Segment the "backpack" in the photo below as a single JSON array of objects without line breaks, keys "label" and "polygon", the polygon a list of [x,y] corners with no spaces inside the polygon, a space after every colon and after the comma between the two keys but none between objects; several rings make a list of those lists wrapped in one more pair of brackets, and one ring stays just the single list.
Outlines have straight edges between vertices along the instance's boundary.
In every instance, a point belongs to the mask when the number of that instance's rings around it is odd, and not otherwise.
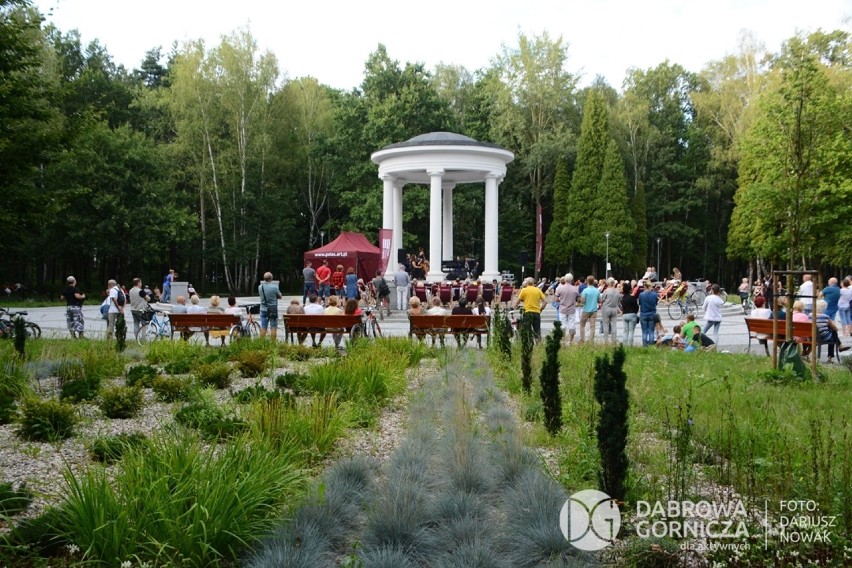
[{"label": "backpack", "polygon": [[387,283],[383,278],[379,283],[378,288],[378,292],[380,296],[385,296],[390,294],[390,290]]},{"label": "backpack", "polygon": [[124,307],[126,303],[126,296],[123,291],[121,287],[119,286],[117,291],[117,295],[116,302],[119,308]]}]

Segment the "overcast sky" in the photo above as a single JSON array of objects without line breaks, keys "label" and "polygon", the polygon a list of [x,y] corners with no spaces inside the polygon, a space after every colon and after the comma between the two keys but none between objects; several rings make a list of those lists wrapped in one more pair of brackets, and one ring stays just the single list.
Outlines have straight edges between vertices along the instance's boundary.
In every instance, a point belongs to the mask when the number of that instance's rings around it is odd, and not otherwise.
[{"label": "overcast sky", "polygon": [[167,54],[173,42],[202,38],[212,47],[222,35],[247,25],[261,48],[276,54],[282,71],[289,79],[309,75],[330,86],[348,90],[361,84],[365,60],[380,42],[386,45],[390,56],[403,64],[408,61],[424,62],[429,69],[439,62],[462,65],[471,71],[487,66],[503,45],[516,46],[519,32],[534,36],[546,31],[554,38],[561,36],[569,44],[567,70],[583,75],[582,84],[588,84],[597,75],[603,75],[611,85],[619,89],[628,67],[650,68],[668,59],[692,71],[700,71],[706,63],[737,51],[738,36],[747,29],[772,52],[798,31],[852,29],[852,0],[488,0],[433,0],[429,2],[397,0],[334,0],[293,2],[269,0],[34,0],[34,4],[63,32],[79,29],[84,43],[98,38],[117,62],[131,69],[137,67],[149,49],[161,45]]}]

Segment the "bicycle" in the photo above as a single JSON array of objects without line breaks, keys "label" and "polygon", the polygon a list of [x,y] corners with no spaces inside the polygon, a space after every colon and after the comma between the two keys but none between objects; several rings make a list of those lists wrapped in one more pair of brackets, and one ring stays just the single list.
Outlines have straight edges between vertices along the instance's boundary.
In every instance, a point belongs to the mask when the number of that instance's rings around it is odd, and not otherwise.
[{"label": "bicycle", "polygon": [[136,340],[139,345],[143,345],[150,342],[166,338],[171,339],[173,334],[171,323],[166,312],[157,311],[152,314],[150,321],[141,325],[136,335]]},{"label": "bicycle", "polygon": [[261,329],[259,324],[253,320],[253,315],[260,313],[260,304],[253,304],[240,307],[246,307],[247,317],[239,323],[231,327],[229,334],[231,342],[244,338],[256,338],[260,336]]},{"label": "bicycle", "polygon": [[351,332],[351,338],[354,340],[364,336],[373,338],[374,339],[383,336],[381,328],[372,307],[368,306],[362,310],[363,314],[361,324],[354,326]]},{"label": "bicycle", "polygon": [[[0,308],[0,337],[14,338],[15,334],[15,319],[28,315],[28,311],[23,311],[13,312],[5,308]],[[25,335],[29,338],[36,339],[41,337],[41,328],[33,322],[24,320]]]},{"label": "bicycle", "polygon": [[668,305],[668,314],[671,319],[675,320],[679,320],[689,313],[694,313],[697,308],[697,305],[690,298],[684,299],[680,297]]}]

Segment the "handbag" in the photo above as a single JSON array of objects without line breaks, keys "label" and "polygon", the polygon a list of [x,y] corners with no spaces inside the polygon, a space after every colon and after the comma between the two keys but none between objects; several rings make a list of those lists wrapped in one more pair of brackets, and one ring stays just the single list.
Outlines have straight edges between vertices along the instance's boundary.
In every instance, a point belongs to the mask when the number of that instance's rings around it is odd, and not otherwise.
[{"label": "handbag", "polygon": [[261,287],[263,293],[262,304],[266,309],[266,314],[268,319],[278,319],[278,312],[277,297],[276,302],[272,303],[267,300],[265,289],[265,285],[262,284]]}]

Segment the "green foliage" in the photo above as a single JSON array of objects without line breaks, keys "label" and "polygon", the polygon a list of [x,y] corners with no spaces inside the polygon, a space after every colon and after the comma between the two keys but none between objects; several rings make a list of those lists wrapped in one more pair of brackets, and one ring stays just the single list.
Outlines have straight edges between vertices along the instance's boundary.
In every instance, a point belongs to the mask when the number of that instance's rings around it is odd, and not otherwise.
[{"label": "green foliage", "polygon": [[99,395],[99,406],[104,414],[109,418],[118,419],[134,418],[144,406],[143,390],[138,386],[109,386],[100,390]]},{"label": "green foliage", "polygon": [[553,182],[553,219],[546,237],[544,251],[545,259],[556,267],[560,268],[568,265],[573,251],[567,247],[567,238],[570,232],[569,221],[569,203],[570,181],[567,171],[567,166],[564,159],[558,159]]},{"label": "green foliage", "polygon": [[153,366],[141,364],[130,367],[126,373],[126,386],[139,386],[145,388],[151,388],[155,380],[159,376],[159,371]]},{"label": "green foliage", "polygon": [[189,433],[171,432],[155,437],[143,447],[128,450],[109,479],[102,468],[93,468],[76,475],[66,472],[68,500],[58,514],[57,529],[64,538],[85,550],[88,558],[108,565],[117,565],[129,558],[150,561],[158,565],[206,566],[236,562],[250,544],[267,532],[287,501],[292,498],[301,481],[293,451],[281,448],[274,450],[261,439],[243,439],[223,446],[207,445]]},{"label": "green foliage", "polygon": [[630,397],[626,387],[627,377],[623,367],[627,355],[622,345],[613,351],[612,360],[607,353],[595,358],[594,390],[596,399],[600,405],[599,421],[597,427],[598,445],[601,456],[601,466],[599,481],[601,489],[615,499],[620,501],[625,499],[629,463],[626,451],[628,439],[628,414],[630,406]]},{"label": "green foliage", "polygon": [[494,340],[493,344],[504,357],[510,359],[512,354],[512,330],[511,323],[506,312],[502,310],[497,306],[494,310],[492,316]]},{"label": "green foliage", "polygon": [[97,394],[103,381],[120,375],[123,371],[124,359],[111,349],[105,349],[101,344],[96,347],[83,351],[80,359],[72,358],[65,358],[58,365],[56,372],[61,387],[60,398],[75,401],[92,400]]},{"label": "green foliage", "polygon": [[543,405],[545,429],[552,435],[558,433],[562,426],[562,408],[559,389],[559,353],[562,338],[564,334],[560,322],[555,321],[553,331],[546,337],[545,356],[540,375],[541,390],[540,394]]},{"label": "green foliage", "polygon": [[532,386],[532,355],[535,343],[534,342],[535,337],[531,319],[522,317],[518,326],[518,330],[520,341],[521,355],[522,387],[525,394],[530,394]]},{"label": "green foliage", "polygon": [[14,340],[15,349],[21,359],[26,357],[26,347],[27,335],[25,325],[25,320],[21,317],[16,317],[13,324],[15,333]]},{"label": "green foliage", "polygon": [[112,464],[120,460],[125,453],[131,450],[144,445],[148,439],[146,435],[138,432],[127,434],[123,433],[112,436],[104,436],[95,438],[92,442],[89,448],[89,452],[93,460],[108,464]]},{"label": "green foliage", "polygon": [[299,362],[309,361],[312,358],[320,358],[328,356],[328,351],[325,349],[313,349],[304,345],[296,344],[282,343],[279,347],[279,354],[288,361]]},{"label": "green foliage", "polygon": [[285,373],[276,377],[276,387],[290,389],[295,395],[299,395],[307,379],[307,376],[303,374],[290,372],[285,372]]},{"label": "green foliage", "polygon": [[126,320],[123,313],[119,313],[116,318],[115,326],[116,348],[119,353],[123,352],[126,347],[126,343],[127,329]]},{"label": "green foliage", "polygon": [[166,402],[174,402],[187,400],[192,384],[190,379],[184,378],[158,375],[152,382],[152,389],[159,401]]},{"label": "green foliage", "polygon": [[231,383],[231,368],[229,364],[225,363],[209,363],[198,366],[194,374],[195,379],[202,385],[207,386],[211,386],[220,389],[228,388]]},{"label": "green foliage", "polygon": [[242,376],[247,377],[257,377],[261,375],[268,366],[268,353],[263,351],[241,351],[233,357]]},{"label": "green foliage", "polygon": [[74,433],[74,429],[79,420],[76,410],[73,404],[68,403],[53,399],[43,400],[32,397],[22,401],[20,412],[19,426],[16,432],[19,436],[30,441],[47,442],[55,442],[71,437]]},{"label": "green foliage", "polygon": [[6,424],[10,422],[16,414],[17,405],[16,401],[29,392],[30,375],[24,366],[13,360],[0,362],[0,424]]},{"label": "green foliage", "polygon": [[22,484],[15,490],[12,483],[0,483],[0,518],[16,515],[26,510],[29,506],[33,499],[33,492],[26,488],[26,484]]},{"label": "green foliage", "polygon": [[101,383],[100,377],[96,375],[90,375],[82,379],[63,382],[61,387],[60,398],[64,400],[67,399],[74,402],[80,402],[94,399],[100,389]]},{"label": "green foliage", "polygon": [[235,402],[242,404],[253,402],[255,401],[276,398],[280,398],[282,395],[281,391],[275,390],[271,391],[267,389],[259,382],[254,385],[245,388],[239,391],[232,392],[232,396]]}]

